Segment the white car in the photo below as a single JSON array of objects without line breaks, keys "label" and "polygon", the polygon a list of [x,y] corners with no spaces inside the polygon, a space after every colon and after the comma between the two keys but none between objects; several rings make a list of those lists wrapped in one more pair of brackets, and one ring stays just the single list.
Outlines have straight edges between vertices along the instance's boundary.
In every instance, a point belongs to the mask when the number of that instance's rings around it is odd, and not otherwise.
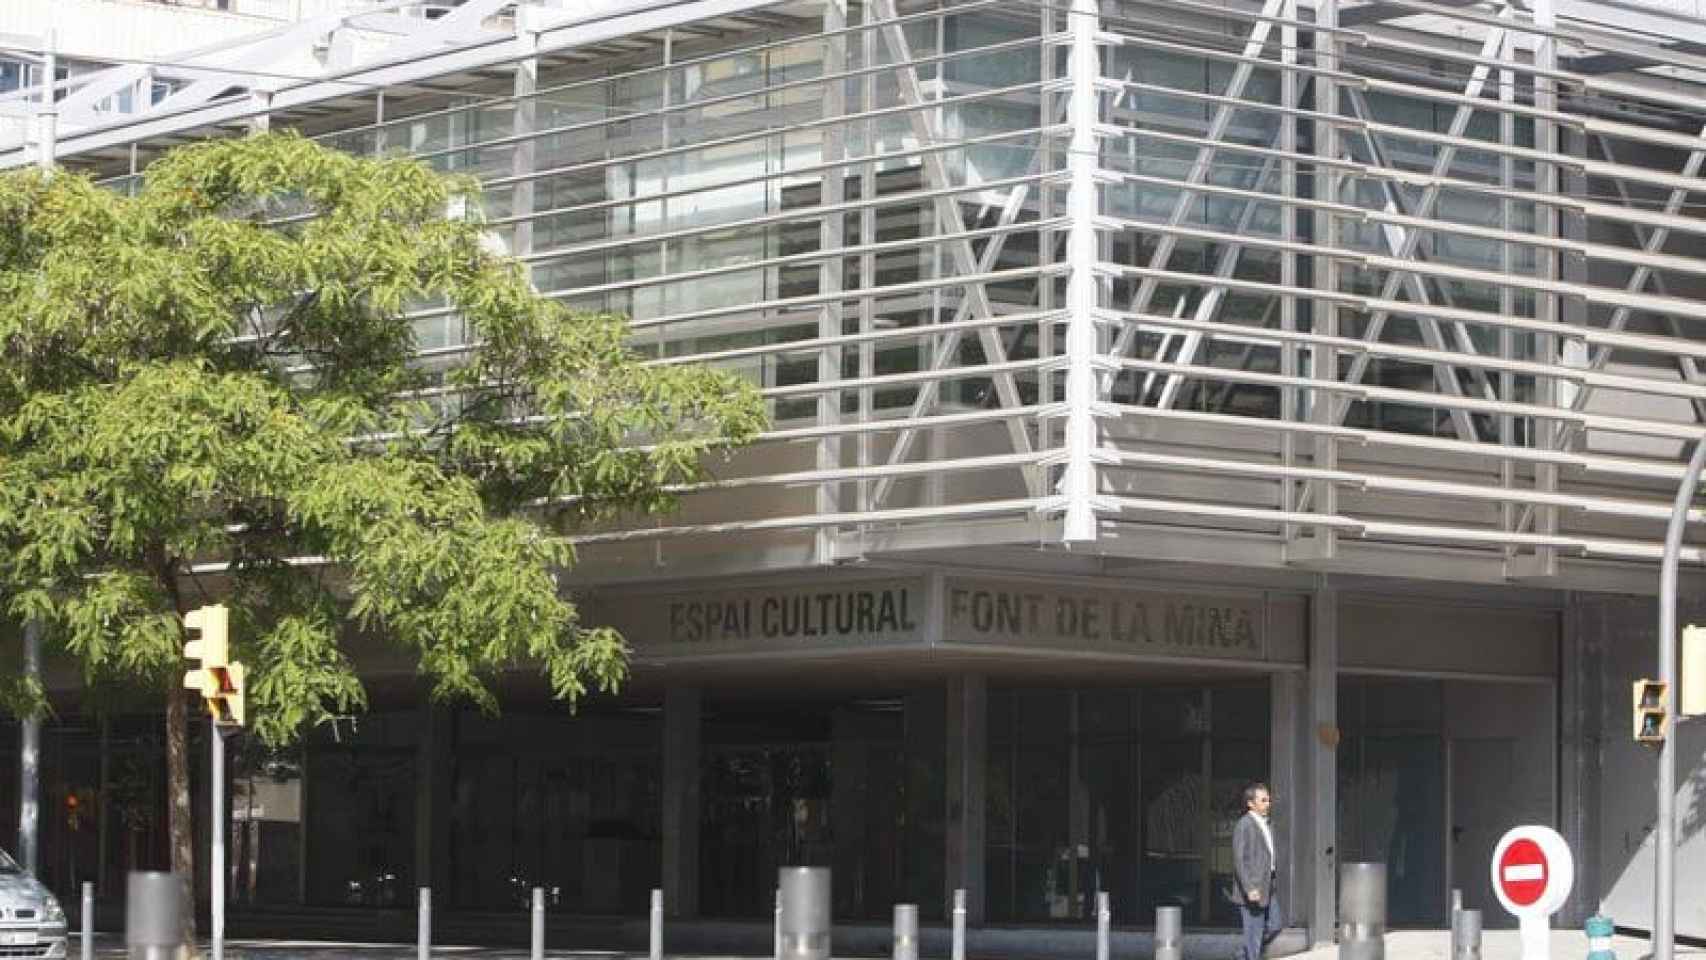
[{"label": "white car", "polygon": [[0,850],[0,958],[24,957],[31,958],[63,958],[67,956],[67,927],[65,914],[57,900],[40,882],[29,876],[4,850]]}]

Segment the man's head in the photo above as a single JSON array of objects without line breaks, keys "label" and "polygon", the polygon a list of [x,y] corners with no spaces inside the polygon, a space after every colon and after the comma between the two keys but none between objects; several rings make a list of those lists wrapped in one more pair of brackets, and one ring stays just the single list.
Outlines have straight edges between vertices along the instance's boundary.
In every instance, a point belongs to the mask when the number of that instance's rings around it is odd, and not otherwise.
[{"label": "man's head", "polygon": [[1258,781],[1250,784],[1244,789],[1243,798],[1247,809],[1264,817],[1268,816],[1272,803],[1271,792],[1265,783]]}]

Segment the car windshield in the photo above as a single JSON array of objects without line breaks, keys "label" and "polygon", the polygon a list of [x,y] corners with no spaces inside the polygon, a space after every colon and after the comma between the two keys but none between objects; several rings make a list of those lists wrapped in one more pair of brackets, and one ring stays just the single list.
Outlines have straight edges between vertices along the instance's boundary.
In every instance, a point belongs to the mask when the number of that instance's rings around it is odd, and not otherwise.
[{"label": "car windshield", "polygon": [[22,869],[12,857],[4,850],[0,848],[0,875],[15,875],[23,873]]}]

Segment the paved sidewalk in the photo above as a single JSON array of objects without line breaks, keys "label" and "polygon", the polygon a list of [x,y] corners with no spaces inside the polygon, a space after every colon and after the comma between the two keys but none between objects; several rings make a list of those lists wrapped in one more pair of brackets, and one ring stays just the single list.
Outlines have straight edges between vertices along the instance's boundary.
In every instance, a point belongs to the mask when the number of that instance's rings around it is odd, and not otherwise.
[{"label": "paved sidewalk", "polygon": [[[1388,933],[1386,940],[1386,960],[1450,960],[1450,931],[1401,931]],[[1482,948],[1483,960],[1521,960],[1521,945],[1516,930],[1492,930],[1484,932]],[[1552,934],[1551,960],[1585,960],[1588,952],[1586,935],[1578,930],[1558,930]],[[1650,955],[1650,944],[1646,939],[1616,936],[1612,944],[1618,960],[1642,960]],[[1295,955],[1291,960],[1337,960],[1337,947],[1327,947]],[[1677,944],[1675,952],[1676,960],[1706,960],[1706,948]]]},{"label": "paved sidewalk", "polygon": [[[417,945],[398,943],[355,943],[306,940],[255,940],[231,939],[226,942],[225,960],[377,960],[416,960]],[[530,953],[526,948],[497,948],[449,945],[434,945],[431,956],[448,960],[528,960]],[[555,960],[628,960],[632,956],[616,951],[564,950],[546,950],[546,956]],[[121,960],[127,956],[122,939],[115,935],[98,934],[95,938],[95,955],[98,960]],[[68,946],[69,959],[76,960],[81,956],[80,938],[73,933]],[[736,958],[692,958],[671,956],[670,960],[740,960]],[[203,960],[212,960],[208,945],[203,942]],[[643,955],[632,960],[644,960]]]},{"label": "paved sidewalk", "polygon": [[[226,960],[415,960],[416,945],[400,943],[384,944],[350,943],[302,940],[228,940]],[[1450,960],[1448,931],[1399,931],[1386,936],[1386,960]],[[448,960],[527,960],[529,953],[526,948],[492,948],[469,946],[434,946],[433,957]],[[1515,930],[1486,931],[1483,940],[1483,960],[1521,960],[1520,942]],[[1587,940],[1581,931],[1556,931],[1553,935],[1551,960],[1586,960]],[[627,954],[617,951],[547,950],[547,957],[557,960],[643,960],[644,955]],[[1644,939],[1617,936],[1612,946],[1619,960],[1642,960],[1649,956],[1649,943]],[[125,956],[122,941],[118,936],[97,935],[96,956],[101,960],[119,960]],[[1291,960],[1337,960],[1337,947],[1328,947],[1293,955]],[[1706,948],[1678,944],[1676,951],[1677,960],[1706,960]],[[742,958],[708,955],[671,955],[669,960],[765,960],[769,958]],[[80,956],[80,942],[74,934],[69,945],[72,960]],[[1148,960],[1144,957],[1129,958],[1116,955],[1113,960]]]}]

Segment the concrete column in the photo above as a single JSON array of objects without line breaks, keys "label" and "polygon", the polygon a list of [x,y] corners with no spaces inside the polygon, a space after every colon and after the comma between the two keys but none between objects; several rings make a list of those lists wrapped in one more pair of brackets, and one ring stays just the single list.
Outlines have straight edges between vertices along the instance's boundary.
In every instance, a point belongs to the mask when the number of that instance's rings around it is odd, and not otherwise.
[{"label": "concrete column", "polygon": [[950,902],[955,888],[967,890],[967,922],[976,926],[985,922],[986,836],[986,771],[988,751],[987,679],[980,675],[956,676],[948,680],[946,722],[946,865],[944,902]]},{"label": "concrete column", "polygon": [[692,917],[698,915],[701,805],[701,748],[702,692],[694,687],[672,687],[665,694],[663,739],[662,880],[666,911],[673,917]]},{"label": "concrete column", "polygon": [[111,720],[109,715],[101,714],[100,724],[98,787],[96,797],[97,863],[95,878],[98,892],[106,889],[109,852],[108,843],[110,769],[111,757]]},{"label": "concrete column", "polygon": [[1306,872],[1299,866],[1307,859],[1309,848],[1300,841],[1306,834],[1311,810],[1301,771],[1300,756],[1307,745],[1303,712],[1305,675],[1293,672],[1279,672],[1271,676],[1270,757],[1269,784],[1278,802],[1273,824],[1275,844],[1280,856],[1279,886],[1292,924],[1309,917],[1313,899],[1313,884],[1304,882]]},{"label": "concrete column", "polygon": [[905,848],[898,853],[904,880],[897,890],[897,901],[918,903],[923,920],[945,920],[950,917],[952,884],[946,881],[947,750],[946,683],[909,691],[905,698],[904,733],[906,748],[905,812],[906,828],[900,835]]},{"label": "concrete column", "polygon": [[261,111],[250,117],[247,121],[247,126],[252,134],[262,134],[270,132],[270,109],[273,95],[271,91],[255,90],[250,92],[250,100],[256,110]]},{"label": "concrete column", "polygon": [[835,833],[833,897],[838,915],[859,916],[864,909],[870,877],[868,867],[873,858],[867,855],[869,842],[865,809],[867,801],[868,759],[858,715],[849,708],[837,708],[833,713],[831,822]]},{"label": "concrete column", "polygon": [[1308,700],[1309,729],[1306,767],[1309,786],[1307,820],[1311,841],[1306,862],[1300,857],[1300,879],[1313,887],[1308,923],[1311,944],[1322,945],[1332,943],[1336,922],[1337,747],[1339,738],[1337,713],[1338,593],[1325,573],[1319,577],[1311,602],[1309,647]]},{"label": "concrete column", "polygon": [[432,886],[437,892],[439,905],[447,905],[451,898],[448,853],[438,842],[438,838],[447,838],[450,805],[449,788],[453,770],[453,754],[448,719],[443,710],[433,706],[423,693],[421,702],[417,708],[419,737],[417,744],[415,787],[415,827],[414,846],[415,886]]},{"label": "concrete column", "polygon": [[1584,623],[1585,611],[1577,593],[1568,594],[1561,625],[1561,679],[1559,693],[1560,742],[1558,754],[1563,765],[1560,786],[1558,824],[1575,857],[1577,876],[1571,898],[1554,922],[1576,926],[1599,909],[1600,819],[1602,708],[1606,695],[1603,653],[1599,636]]}]

